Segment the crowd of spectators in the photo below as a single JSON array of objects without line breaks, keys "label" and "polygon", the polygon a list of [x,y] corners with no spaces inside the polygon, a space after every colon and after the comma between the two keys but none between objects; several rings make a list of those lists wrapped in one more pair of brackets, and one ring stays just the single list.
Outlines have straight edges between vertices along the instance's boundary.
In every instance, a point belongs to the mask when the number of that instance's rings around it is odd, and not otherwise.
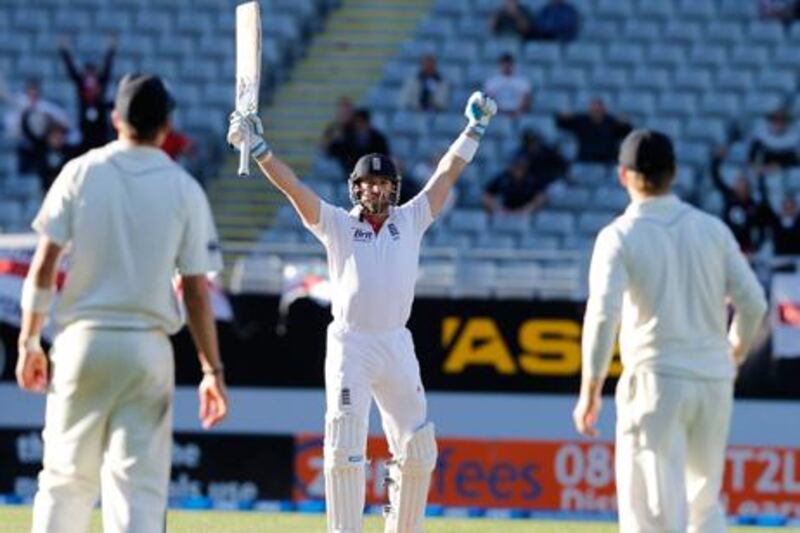
[{"label": "crowd of spectators", "polygon": [[[5,103],[6,110],[3,127],[4,135],[16,145],[17,172],[22,175],[36,175],[40,182],[42,193],[46,193],[55,178],[69,160],[90,150],[104,145],[115,137],[111,122],[113,103],[109,96],[113,80],[113,65],[117,47],[117,38],[110,38],[100,64],[89,61],[81,65],[72,52],[68,39],[62,37],[57,46],[66,77],[74,84],[77,116],[72,119],[62,106],[42,96],[42,81],[35,76],[24,80],[22,91],[16,95],[7,88],[4,79],[0,86],[0,102]],[[162,149],[172,158],[184,164],[191,164],[196,154],[195,144],[186,133],[173,129],[165,139]]]},{"label": "crowd of spectators", "polygon": [[[721,170],[729,150],[724,145],[714,153],[710,167],[711,180],[722,197],[721,217],[730,228],[744,252],[754,254],[765,244],[769,245],[774,256],[800,255],[800,218],[796,199],[793,195],[784,193],[783,171],[800,168],[800,135],[787,109],[781,107],[768,114],[763,122],[756,125],[751,135],[746,166],[735,168],[732,177],[726,180]],[[778,191],[776,195],[769,194],[771,189]]]},{"label": "crowd of spectators", "polygon": [[[743,250],[749,254],[755,253],[766,243],[770,243],[776,254],[794,254],[800,252],[800,220],[796,198],[787,195],[773,205],[769,200],[766,184],[774,173],[800,165],[800,129],[793,126],[790,112],[782,107],[769,114],[764,121],[753,128],[749,135],[748,165],[732,180],[723,178],[721,170],[728,152],[724,147],[715,153],[710,166],[711,181],[721,197],[721,217],[731,229]],[[626,116],[609,111],[601,96],[591,99],[586,109],[554,113],[554,125],[566,136],[574,140],[575,152],[569,160],[562,155],[557,146],[548,144],[538,132],[528,129],[523,133],[516,150],[509,152],[503,168],[481,169],[493,176],[484,186],[480,201],[487,212],[526,215],[546,204],[548,188],[555,182],[567,178],[571,162],[612,166],[616,164],[619,144],[635,126]],[[576,9],[567,0],[549,0],[536,11],[517,0],[501,0],[488,23],[496,37],[568,42],[577,38],[580,22]],[[345,98],[339,102],[336,117],[325,130],[322,141],[322,151],[338,161],[345,174],[359,156],[371,151],[390,154],[385,136],[371,125],[368,110],[353,110],[352,102]],[[515,121],[536,110],[535,92],[530,77],[518,67],[511,52],[498,56],[496,72],[483,81],[482,89],[497,102],[499,113]],[[425,54],[420,59],[419,67],[407,77],[400,93],[399,104],[401,109],[435,114],[450,109],[452,86],[445,73],[440,70],[435,55]],[[409,198],[419,190],[435,167],[438,153],[429,153],[409,168],[403,198]],[[792,23],[800,1],[761,1],[761,16]]]}]

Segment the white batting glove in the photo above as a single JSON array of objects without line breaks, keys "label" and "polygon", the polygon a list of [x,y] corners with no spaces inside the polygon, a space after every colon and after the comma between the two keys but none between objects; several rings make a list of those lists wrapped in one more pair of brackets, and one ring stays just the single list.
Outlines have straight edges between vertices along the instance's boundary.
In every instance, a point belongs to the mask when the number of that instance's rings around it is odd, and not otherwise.
[{"label": "white batting glove", "polygon": [[270,151],[270,147],[263,137],[263,127],[260,119],[257,114],[242,115],[239,111],[235,111],[230,115],[229,128],[227,134],[227,139],[228,143],[238,150],[244,140],[248,138],[250,147],[250,154],[253,158],[258,159]]},{"label": "white batting glove", "polygon": [[470,129],[479,136],[483,135],[491,119],[497,112],[497,105],[495,101],[484,93],[480,91],[474,91],[468,100],[464,113],[469,122],[468,127]]}]

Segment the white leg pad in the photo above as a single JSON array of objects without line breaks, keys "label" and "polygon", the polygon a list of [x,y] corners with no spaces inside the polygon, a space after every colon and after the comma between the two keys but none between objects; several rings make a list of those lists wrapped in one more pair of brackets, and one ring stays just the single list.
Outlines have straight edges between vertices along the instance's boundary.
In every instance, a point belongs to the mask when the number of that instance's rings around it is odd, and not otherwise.
[{"label": "white leg pad", "polygon": [[365,461],[367,429],[363,422],[351,414],[342,414],[328,421],[326,426],[324,453],[326,505],[328,531],[334,533],[358,533],[362,531],[362,519],[365,502],[366,479],[365,474]]},{"label": "white leg pad", "polygon": [[415,432],[398,457],[387,465],[388,471],[388,491],[390,504],[386,510],[385,533],[418,533],[422,531],[425,508],[431,480],[431,474],[436,466],[437,456],[437,448],[434,436],[434,425],[429,422]]}]

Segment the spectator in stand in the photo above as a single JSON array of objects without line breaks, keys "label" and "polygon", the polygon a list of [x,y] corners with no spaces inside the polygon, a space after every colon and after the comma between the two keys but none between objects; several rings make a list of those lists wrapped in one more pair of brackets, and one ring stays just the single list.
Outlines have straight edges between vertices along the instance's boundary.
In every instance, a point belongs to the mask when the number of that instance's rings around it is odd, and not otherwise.
[{"label": "spectator in stand", "polygon": [[337,102],[336,115],[334,119],[325,126],[320,144],[321,150],[326,153],[329,153],[333,143],[341,141],[344,137],[345,131],[351,128],[353,119],[354,111],[352,100],[348,97],[342,95]]},{"label": "spectator in stand", "polygon": [[557,117],[557,126],[575,135],[578,142],[578,152],[576,160],[582,162],[593,163],[612,164],[616,163],[618,148],[621,141],[632,129],[631,125],[624,119],[615,117],[608,113],[602,98],[594,98],[591,102],[587,113],[572,114],[568,113],[560,113]]},{"label": "spectator in stand", "polygon": [[504,0],[502,4],[493,14],[490,20],[490,28],[494,35],[499,36],[504,36],[515,35],[520,37],[526,39],[530,36],[534,26],[534,18],[530,11],[525,6],[520,4],[518,0]]},{"label": "spectator in stand", "polygon": [[116,38],[111,38],[99,70],[96,64],[88,62],[82,70],[76,64],[65,39],[59,46],[59,51],[70,78],[75,86],[78,99],[78,107],[80,116],[79,125],[82,137],[82,147],[83,151],[104,145],[110,140],[110,116],[111,104],[106,98],[106,90],[110,79],[113,60],[116,49]]},{"label": "spectator in stand", "polygon": [[762,210],[761,206],[753,196],[747,175],[741,173],[735,180],[732,186],[728,185],[724,180],[721,174],[721,164],[727,153],[727,149],[723,147],[714,152],[711,163],[711,175],[713,184],[722,195],[723,203],[721,217],[733,234],[743,253],[750,255],[759,248],[763,240]]},{"label": "spectator in stand", "polygon": [[69,143],[67,136],[68,132],[64,126],[56,122],[51,122],[43,138],[38,138],[30,131],[27,123],[23,122],[23,133],[30,142],[35,154],[36,166],[35,170],[40,180],[42,193],[45,195],[65,164],[82,153],[80,145]]},{"label": "spectator in stand", "polygon": [[437,112],[446,109],[449,99],[449,85],[439,71],[434,55],[426,54],[421,59],[419,71],[408,78],[404,84],[401,93],[401,106],[408,109]]},{"label": "spectator in stand", "polygon": [[486,210],[492,214],[500,213],[509,214],[529,214],[538,209],[546,200],[545,188],[546,184],[540,182],[530,173],[527,158],[519,157],[513,161],[509,167],[498,175],[486,186],[482,202]]},{"label": "spectator in stand", "polygon": [[537,133],[529,129],[523,132],[520,147],[516,150],[515,159],[524,158],[527,162],[529,170],[535,181],[539,183],[545,188],[555,181],[564,177],[568,168],[567,162],[557,149],[545,143]]},{"label": "spectator in stand", "polygon": [[790,116],[787,110],[779,109],[767,115],[767,122],[759,124],[754,133],[749,152],[749,161],[759,172],[764,167],[775,167],[785,168],[800,165],[800,131],[790,123]]},{"label": "spectator in stand", "polygon": [[766,185],[765,173],[761,173],[758,178],[760,191],[762,199],[762,215],[766,229],[770,232],[774,255],[779,256],[800,256],[800,215],[796,198],[788,194],[782,199],[780,212],[776,212],[771,205]]},{"label": "spectator in stand", "polygon": [[759,6],[760,16],[765,19],[773,19],[782,23],[788,28],[791,24],[800,19],[800,0],[759,0]]},{"label": "spectator in stand", "polygon": [[499,59],[499,72],[488,79],[484,85],[485,92],[496,101],[500,113],[514,116],[518,116],[530,110],[532,95],[532,88],[531,83],[528,79],[514,74],[514,58],[510,53],[505,53]]},{"label": "spectator in stand", "polygon": [[343,129],[343,135],[328,146],[328,155],[338,160],[345,172],[349,172],[361,156],[373,153],[390,155],[389,145],[384,135],[372,126],[369,111],[363,108],[355,110],[351,124]]},{"label": "spectator in stand", "polygon": [[550,0],[547,4],[540,9],[537,14],[534,27],[530,38],[538,40],[547,40],[563,42],[568,42],[573,40],[577,37],[579,19],[577,10],[570,4],[563,0]]},{"label": "spectator in stand", "polygon": [[37,172],[39,165],[39,149],[46,138],[48,129],[55,123],[69,131],[70,124],[65,111],[57,105],[41,98],[41,87],[38,78],[29,78],[25,83],[24,94],[14,95],[3,94],[3,100],[7,101],[11,108],[5,118],[6,134],[17,141],[18,172],[22,174]]}]

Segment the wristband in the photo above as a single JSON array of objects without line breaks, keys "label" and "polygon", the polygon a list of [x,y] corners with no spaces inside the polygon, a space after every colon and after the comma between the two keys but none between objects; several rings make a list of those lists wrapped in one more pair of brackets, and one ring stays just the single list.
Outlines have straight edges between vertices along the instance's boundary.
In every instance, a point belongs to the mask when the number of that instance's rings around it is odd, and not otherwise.
[{"label": "wristband", "polygon": [[257,162],[260,158],[269,153],[271,149],[269,145],[262,137],[256,136],[256,139],[250,149],[250,154],[253,159]]},{"label": "wristband", "polygon": [[449,151],[456,155],[460,158],[467,162],[471,162],[479,146],[479,142],[463,133],[454,142],[449,149]]},{"label": "wristband", "polygon": [[205,375],[211,375],[215,376],[222,375],[224,371],[224,367],[221,363],[220,365],[215,367],[211,366],[212,367],[206,367],[202,368],[202,373]]},{"label": "wristband", "polygon": [[45,314],[49,313],[50,307],[55,291],[51,288],[43,288],[37,287],[32,279],[26,278],[23,285],[20,301],[20,306],[23,311]]},{"label": "wristband", "polygon": [[43,351],[41,344],[41,339],[39,335],[32,335],[26,339],[23,345],[26,351],[30,352],[37,351]]}]

